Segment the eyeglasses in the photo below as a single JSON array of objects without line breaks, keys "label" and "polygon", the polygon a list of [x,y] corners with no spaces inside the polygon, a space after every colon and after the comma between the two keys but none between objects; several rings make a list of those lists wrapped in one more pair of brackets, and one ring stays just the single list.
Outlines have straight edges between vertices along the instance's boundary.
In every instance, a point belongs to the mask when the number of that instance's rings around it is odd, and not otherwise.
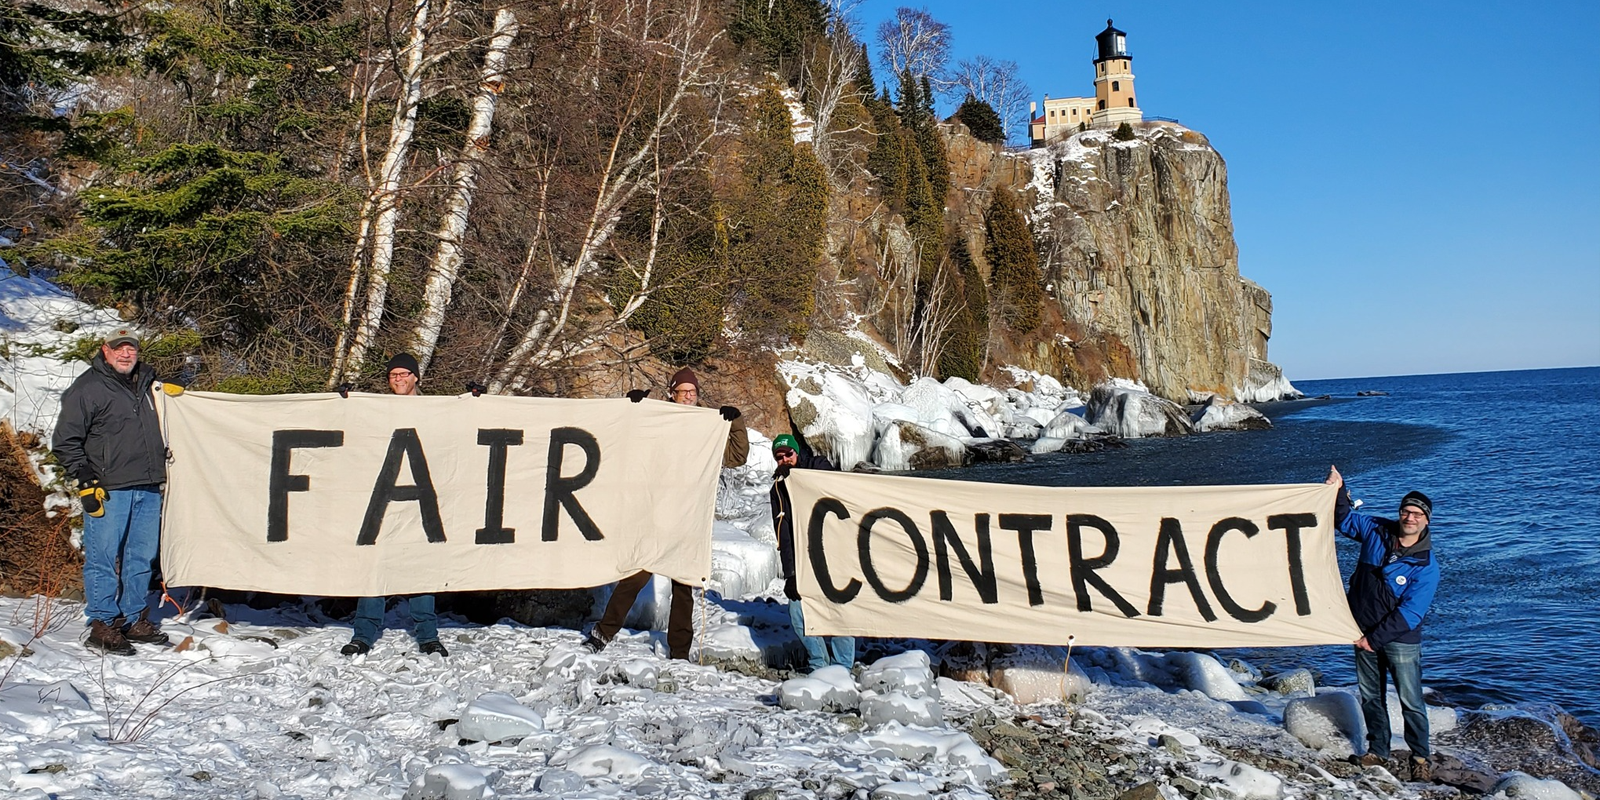
[{"label": "eyeglasses", "polygon": [[792,449],[784,447],[785,448],[778,448],[773,451],[776,458],[781,459],[792,457],[796,455],[796,451]]},{"label": "eyeglasses", "polygon": [[696,396],[698,392],[694,389],[678,389],[672,390],[671,394],[674,396]]},{"label": "eyeglasses", "polygon": [[1409,518],[1413,517],[1426,519],[1427,515],[1418,510],[1406,509],[1399,512],[1398,516],[1402,518]]}]

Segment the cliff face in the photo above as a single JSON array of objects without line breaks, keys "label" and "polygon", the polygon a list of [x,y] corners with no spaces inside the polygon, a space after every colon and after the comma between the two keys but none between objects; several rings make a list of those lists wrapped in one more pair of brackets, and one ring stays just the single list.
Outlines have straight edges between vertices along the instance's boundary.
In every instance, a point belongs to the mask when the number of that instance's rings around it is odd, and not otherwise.
[{"label": "cliff face", "polygon": [[1029,367],[1091,382],[1107,375],[1141,380],[1156,394],[1182,402],[1213,393],[1244,400],[1266,399],[1262,388],[1279,374],[1265,359],[1271,330],[1271,297],[1263,288],[1239,276],[1224,161],[1200,133],[1159,124],[1139,131],[1132,141],[1117,141],[1106,131],[1088,131],[1047,149],[1012,155],[974,140],[957,127],[950,142],[953,182],[950,215],[975,243],[982,230],[981,215],[996,187],[1008,186],[1026,198],[1054,316],[1007,355]]}]

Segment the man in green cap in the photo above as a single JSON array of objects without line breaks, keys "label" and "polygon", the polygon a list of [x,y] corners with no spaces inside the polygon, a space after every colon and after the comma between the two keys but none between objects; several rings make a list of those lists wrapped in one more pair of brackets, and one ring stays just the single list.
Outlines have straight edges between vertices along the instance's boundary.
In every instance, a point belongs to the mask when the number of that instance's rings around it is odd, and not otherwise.
[{"label": "man in green cap", "polygon": [[785,481],[793,468],[835,470],[835,466],[824,457],[816,454],[802,455],[797,440],[791,434],[781,434],[773,440],[773,454],[777,464],[769,497],[783,570],[785,594],[789,601],[788,607],[791,624],[807,655],[809,673],[832,664],[850,668],[854,663],[855,639],[847,636],[821,637],[805,635],[803,614],[796,579],[796,563],[794,545],[794,512]]}]

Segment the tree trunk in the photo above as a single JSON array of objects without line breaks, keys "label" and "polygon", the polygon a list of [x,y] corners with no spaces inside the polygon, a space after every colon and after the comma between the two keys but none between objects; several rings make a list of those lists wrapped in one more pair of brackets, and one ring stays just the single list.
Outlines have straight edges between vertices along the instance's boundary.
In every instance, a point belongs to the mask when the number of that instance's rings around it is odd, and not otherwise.
[{"label": "tree trunk", "polygon": [[437,249],[431,261],[422,299],[423,303],[413,338],[413,353],[424,372],[431,361],[463,258],[462,243],[472,202],[477,172],[483,151],[487,149],[498,98],[503,86],[508,50],[518,33],[517,18],[509,8],[502,8],[496,13],[471,118],[460,157],[455,165],[446,206],[437,235]]},{"label": "tree trunk", "polygon": [[[415,0],[409,40],[397,61],[400,78],[400,88],[391,125],[389,141],[376,183],[369,197],[369,202],[375,210],[370,237],[371,254],[366,260],[368,293],[348,352],[337,354],[332,383],[338,383],[360,367],[377,334],[386,303],[389,274],[392,268],[395,230],[399,211],[401,175],[414,134],[418,107],[422,97],[425,54],[432,0]],[[352,263],[360,263],[362,255],[358,252]],[[365,247],[368,242],[358,242],[358,247]]]}]

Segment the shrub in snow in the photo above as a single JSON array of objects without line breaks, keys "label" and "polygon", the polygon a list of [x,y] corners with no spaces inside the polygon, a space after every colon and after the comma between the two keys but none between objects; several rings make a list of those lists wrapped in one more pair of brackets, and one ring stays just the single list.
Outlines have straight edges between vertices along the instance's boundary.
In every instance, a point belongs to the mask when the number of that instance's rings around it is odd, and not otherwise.
[{"label": "shrub in snow", "polygon": [[1283,709],[1284,728],[1307,747],[1340,758],[1354,754],[1365,742],[1365,731],[1358,700],[1355,695],[1342,691],[1327,691],[1319,695],[1290,700]]},{"label": "shrub in snow", "polygon": [[456,725],[459,738],[475,741],[498,742],[513,739],[519,739],[545,729],[543,719],[534,711],[524,706],[511,695],[500,692],[488,692],[469,703]]},{"label": "shrub in snow", "polygon": [[1102,430],[1124,438],[1157,437],[1186,435],[1193,432],[1193,426],[1183,409],[1170,401],[1116,382],[1107,382],[1096,386],[1091,395],[1086,408],[1087,420]]},{"label": "shrub in snow", "polygon": [[1224,760],[1219,764],[1197,764],[1192,768],[1197,776],[1220,782],[1233,797],[1239,800],[1278,800],[1283,794],[1282,780],[1274,775],[1250,765]]},{"label": "shrub in snow", "polygon": [[1581,795],[1558,780],[1540,780],[1519,771],[1513,771],[1502,776],[1492,789],[1488,796],[1489,800],[1580,800]]},{"label": "shrub in snow", "polygon": [[488,777],[480,770],[470,765],[462,764],[448,764],[430,767],[412,783],[403,796],[403,800],[482,800],[495,797],[495,793],[488,785]]},{"label": "shrub in snow", "polygon": [[1252,407],[1213,395],[1193,416],[1194,431],[1203,432],[1225,430],[1264,430],[1272,427],[1270,421],[1262,414]]}]

